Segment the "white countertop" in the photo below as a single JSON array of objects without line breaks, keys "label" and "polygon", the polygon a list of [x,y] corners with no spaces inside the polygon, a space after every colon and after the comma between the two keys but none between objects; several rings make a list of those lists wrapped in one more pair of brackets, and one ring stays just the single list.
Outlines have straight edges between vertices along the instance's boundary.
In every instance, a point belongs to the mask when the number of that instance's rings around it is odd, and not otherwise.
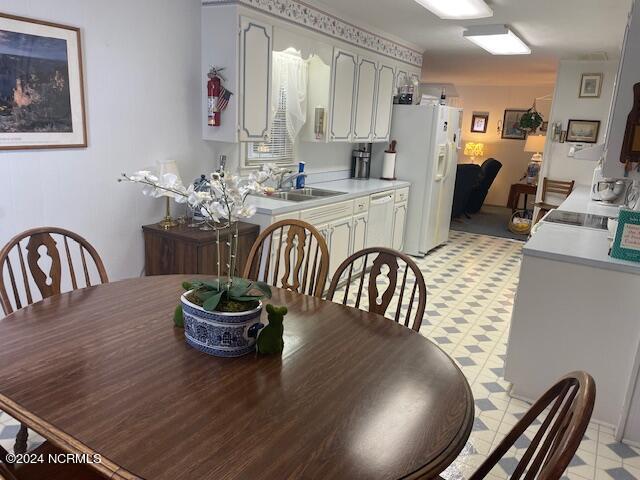
[{"label": "white countertop", "polygon": [[[612,258],[608,255],[611,240],[608,231],[543,222],[535,233],[525,245],[523,249],[523,254],[539,257],[619,271],[640,275],[640,263],[625,261]],[[560,205],[559,210],[599,215],[611,217],[617,217],[619,208],[590,200],[590,188],[585,186],[578,186],[570,196]]]},{"label": "white countertop", "polygon": [[309,182],[306,186],[341,192],[344,194],[328,197],[323,197],[302,202],[295,202],[272,198],[267,196],[251,196],[249,203],[256,206],[258,214],[277,215],[335,203],[388,190],[393,190],[410,186],[410,182],[395,180],[397,181],[389,181],[378,179],[357,180],[353,179],[338,180],[311,184]]}]

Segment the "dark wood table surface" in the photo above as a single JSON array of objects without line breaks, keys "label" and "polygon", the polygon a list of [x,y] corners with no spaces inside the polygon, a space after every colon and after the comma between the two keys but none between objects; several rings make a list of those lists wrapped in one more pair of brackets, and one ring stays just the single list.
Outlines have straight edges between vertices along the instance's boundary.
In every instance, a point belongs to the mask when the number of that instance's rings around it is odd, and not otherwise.
[{"label": "dark wood table surface", "polygon": [[250,355],[233,360],[207,356],[185,345],[182,330],[172,327],[172,313],[181,290],[181,281],[194,276],[162,276],[122,281],[67,293],[24,308],[0,321],[0,408],[67,450],[76,453],[100,453],[104,461],[95,467],[116,479],[187,479],[384,478],[416,478],[440,473],[456,458],[470,434],[474,413],[473,397],[466,379],[450,357],[421,335],[380,316],[307,296],[276,289],[271,303],[287,305],[290,313],[285,318],[285,351],[281,357]]}]

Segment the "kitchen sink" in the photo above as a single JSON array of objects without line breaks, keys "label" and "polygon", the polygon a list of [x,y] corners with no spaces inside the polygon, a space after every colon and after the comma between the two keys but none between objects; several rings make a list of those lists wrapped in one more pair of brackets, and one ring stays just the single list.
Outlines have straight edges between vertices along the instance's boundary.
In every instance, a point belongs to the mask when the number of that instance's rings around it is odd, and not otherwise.
[{"label": "kitchen sink", "polygon": [[298,189],[294,190],[294,192],[313,197],[331,197],[344,194],[343,192],[340,192],[311,187],[304,187],[306,188]]},{"label": "kitchen sink", "polygon": [[294,189],[286,191],[275,192],[271,197],[283,200],[297,202],[302,202],[312,200],[318,198],[324,198],[336,196],[345,194],[344,192],[340,192],[310,187],[306,187],[301,189]]}]

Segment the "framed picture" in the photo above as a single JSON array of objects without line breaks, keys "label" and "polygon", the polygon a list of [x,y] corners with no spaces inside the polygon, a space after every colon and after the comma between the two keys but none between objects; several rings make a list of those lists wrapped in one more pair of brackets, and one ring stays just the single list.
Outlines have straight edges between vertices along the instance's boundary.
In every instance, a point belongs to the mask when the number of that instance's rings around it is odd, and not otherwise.
[{"label": "framed picture", "polygon": [[2,70],[0,85],[0,149],[69,148],[87,146],[86,123],[84,101],[80,30],[76,28],[37,20],[0,14],[0,63]]},{"label": "framed picture", "polygon": [[582,75],[581,80],[579,92],[579,98],[599,98],[601,94],[603,78],[603,73],[587,73]]},{"label": "framed picture", "polygon": [[519,127],[521,118],[528,110],[512,109],[507,109],[504,113],[502,136],[503,139],[507,139],[526,140],[526,132]]},{"label": "framed picture", "polygon": [[483,113],[474,113],[472,117],[471,132],[474,133],[486,133],[488,124],[489,114]]},{"label": "framed picture", "polygon": [[566,139],[567,142],[588,143],[597,143],[600,125],[600,121],[580,120],[569,120]]}]

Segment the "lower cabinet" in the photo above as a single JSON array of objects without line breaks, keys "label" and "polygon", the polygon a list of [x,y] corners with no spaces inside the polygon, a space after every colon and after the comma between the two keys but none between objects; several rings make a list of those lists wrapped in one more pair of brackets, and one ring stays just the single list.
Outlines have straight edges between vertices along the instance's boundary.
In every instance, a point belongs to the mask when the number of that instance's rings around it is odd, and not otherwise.
[{"label": "lower cabinet", "polygon": [[393,236],[392,245],[393,249],[397,250],[402,251],[404,246],[404,235],[406,222],[407,210],[407,202],[400,203],[396,203],[394,207],[393,224]]},{"label": "lower cabinet", "polygon": [[[364,212],[356,215],[353,218],[353,225],[351,249],[351,254],[360,251],[366,247],[366,242],[368,223],[368,212]],[[354,273],[359,273],[362,271],[364,259],[360,258],[354,264]]]},{"label": "lower cabinet", "polygon": [[338,267],[351,253],[352,225],[352,217],[347,217],[333,222],[329,226],[329,240],[328,245],[330,256],[330,264],[328,282],[332,279],[335,272]]},{"label": "lower cabinet", "polygon": [[[327,281],[327,288],[338,266],[351,255],[369,246],[388,246],[402,250],[407,210],[408,188],[392,190],[379,194],[369,195],[351,200],[289,213],[277,216],[257,216],[253,218],[263,227],[284,219],[291,218],[299,219],[314,225],[326,241],[330,257],[329,271]],[[365,260],[359,259],[354,265],[352,276],[362,272]],[[375,225],[377,225],[376,242],[371,241],[372,211]],[[273,252],[271,262],[271,270],[277,263],[277,253]],[[278,244],[280,239],[276,233],[273,240]],[[383,208],[379,208],[381,203],[384,199]],[[285,263],[281,257],[280,262]]]}]

